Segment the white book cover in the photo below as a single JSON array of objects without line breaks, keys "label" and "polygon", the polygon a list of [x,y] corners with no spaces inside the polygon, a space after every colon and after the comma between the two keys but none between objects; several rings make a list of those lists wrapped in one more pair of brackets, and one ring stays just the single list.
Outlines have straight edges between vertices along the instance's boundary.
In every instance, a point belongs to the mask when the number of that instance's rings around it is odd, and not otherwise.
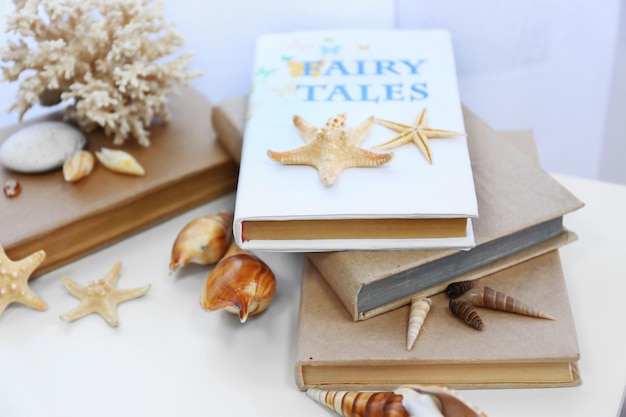
[{"label": "white book cover", "polygon": [[[236,241],[241,247],[252,250],[305,251],[449,248],[469,249],[474,245],[471,218],[479,216],[458,88],[451,36],[446,30],[407,31],[403,30],[338,30],[334,31],[309,31],[265,35],[258,39],[245,129],[235,210],[234,233]],[[327,220],[331,219],[426,219],[430,220],[463,219],[463,233],[444,236],[399,237],[393,236],[359,237],[345,236],[285,237],[278,231],[264,238],[248,237],[245,230],[256,221],[268,221],[272,224],[301,220]],[[324,181],[319,160],[328,156],[315,154],[317,166],[293,164],[271,158],[268,152],[284,153],[310,144],[321,134],[310,129],[324,127],[329,120],[343,113],[346,125],[341,127],[359,154],[359,161],[372,159],[372,153],[392,155],[391,159],[377,166],[355,166],[341,170],[332,182]],[[374,148],[400,136],[408,142],[391,149]],[[430,163],[426,151],[417,146],[425,134],[430,148]],[[299,130],[294,122],[295,114],[304,121]],[[447,136],[434,137],[437,130],[451,131]],[[358,130],[369,120],[373,122],[370,130]],[[332,224],[328,229],[340,231],[341,225]],[[417,128],[419,114],[425,116]]]}]

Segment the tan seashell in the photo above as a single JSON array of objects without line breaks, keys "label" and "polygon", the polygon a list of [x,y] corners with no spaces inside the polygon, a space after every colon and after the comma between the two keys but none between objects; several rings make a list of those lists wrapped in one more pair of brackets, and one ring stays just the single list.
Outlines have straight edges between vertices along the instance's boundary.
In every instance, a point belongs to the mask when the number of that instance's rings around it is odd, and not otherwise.
[{"label": "tan seashell", "polygon": [[408,324],[407,339],[407,350],[411,350],[415,343],[426,317],[430,310],[432,302],[430,298],[416,297],[412,297]]},{"label": "tan seashell", "polygon": [[190,263],[205,265],[216,263],[222,258],[227,250],[232,239],[232,233],[233,213],[220,212],[210,215],[197,218],[188,223],[179,233],[173,245],[171,255],[171,261],[169,265],[170,275],[179,268]]},{"label": "tan seashell", "polygon": [[484,287],[481,293],[474,293],[470,295],[470,301],[475,305],[497,310],[503,311],[539,318],[550,320],[556,320],[554,317],[547,315],[528,305],[516,299],[501,292],[488,287]]},{"label": "tan seashell", "polygon": [[478,407],[467,401],[455,391],[445,387],[433,386],[403,385],[392,392],[352,391],[338,391],[313,388],[306,391],[308,396],[339,414],[345,417],[370,416],[411,417],[488,417]]},{"label": "tan seashell", "polygon": [[124,174],[131,175],[141,176],[145,174],[145,170],[133,156],[126,152],[121,150],[114,150],[106,148],[101,148],[101,150],[96,152],[96,156],[102,164],[112,171]]},{"label": "tan seashell", "polygon": [[207,311],[225,310],[238,315],[241,323],[245,322],[248,316],[260,313],[268,307],[274,295],[276,283],[274,275],[270,268],[261,260],[249,252],[239,248],[233,242],[228,251],[208,275],[206,279],[200,301],[202,308]]},{"label": "tan seashell", "polygon": [[94,165],[94,157],[89,151],[80,150],[71,154],[65,161],[63,165],[63,173],[65,181],[70,182],[75,182],[87,176],[92,172]]},{"label": "tan seashell", "polygon": [[449,308],[453,314],[460,318],[463,322],[472,327],[478,330],[481,330],[485,327],[481,319],[477,313],[467,301],[455,299],[451,299],[449,303]]}]

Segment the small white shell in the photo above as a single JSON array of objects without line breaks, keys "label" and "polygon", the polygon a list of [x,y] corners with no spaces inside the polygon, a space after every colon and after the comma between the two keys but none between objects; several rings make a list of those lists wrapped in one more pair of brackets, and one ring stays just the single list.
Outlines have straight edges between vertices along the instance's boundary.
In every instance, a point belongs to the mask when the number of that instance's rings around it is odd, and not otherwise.
[{"label": "small white shell", "polygon": [[145,170],[137,161],[133,156],[126,152],[121,150],[114,150],[106,148],[101,148],[100,152],[96,152],[96,156],[101,163],[112,171],[124,174],[141,176],[145,174]]},{"label": "small white shell", "polygon": [[94,166],[94,158],[90,152],[81,150],[73,153],[65,160],[63,167],[63,171],[64,179],[68,182],[75,182],[85,177],[90,174]]},{"label": "small white shell", "polygon": [[407,350],[411,350],[415,343],[425,319],[431,308],[431,302],[430,298],[416,297],[411,298],[411,305],[408,324],[407,339]]}]

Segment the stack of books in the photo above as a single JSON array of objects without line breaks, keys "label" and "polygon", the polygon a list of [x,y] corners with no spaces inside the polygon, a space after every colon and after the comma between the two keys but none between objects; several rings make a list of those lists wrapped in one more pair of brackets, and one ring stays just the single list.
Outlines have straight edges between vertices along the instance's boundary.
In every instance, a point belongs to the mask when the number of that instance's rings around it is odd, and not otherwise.
[{"label": "stack of books", "polygon": [[[577,239],[575,234],[563,227],[563,216],[582,207],[583,203],[540,168],[530,131],[497,132],[460,104],[450,37],[445,31],[338,31],[334,32],[303,32],[269,36],[260,39],[251,96],[226,100],[213,110],[213,123],[219,138],[241,164],[235,213],[238,244],[253,250],[306,251],[298,322],[296,380],[299,387],[366,388],[391,388],[404,383],[438,384],[471,388],[572,386],[581,382],[578,370],[579,349],[558,248]],[[400,135],[410,139],[394,150],[393,158],[381,166],[344,169],[333,184],[324,184],[320,167],[285,164],[269,158],[268,151],[283,152],[311,144],[316,136],[291,124],[294,114],[307,121],[306,128],[323,127],[326,119],[344,111],[348,115],[345,128],[348,138],[369,115],[403,124]],[[482,309],[478,310],[485,325],[481,332],[467,326],[450,313],[444,289],[450,282],[478,279],[476,289],[487,285],[513,296],[556,318],[552,321]],[[431,296],[432,306],[413,350],[406,349],[407,326],[411,296]],[[378,123],[358,146],[369,149],[399,134]],[[403,226],[419,231],[408,236],[388,235],[364,223],[395,225],[396,219],[411,220]],[[423,140],[421,126],[468,134]],[[341,234],[355,218],[369,235]],[[256,221],[268,227],[266,236],[245,233]],[[434,219],[441,235],[419,233],[421,227],[431,228]],[[462,223],[464,232],[444,226],[450,220]],[[427,107],[429,120],[416,118]],[[414,145],[418,142],[430,142],[430,150]]]}]

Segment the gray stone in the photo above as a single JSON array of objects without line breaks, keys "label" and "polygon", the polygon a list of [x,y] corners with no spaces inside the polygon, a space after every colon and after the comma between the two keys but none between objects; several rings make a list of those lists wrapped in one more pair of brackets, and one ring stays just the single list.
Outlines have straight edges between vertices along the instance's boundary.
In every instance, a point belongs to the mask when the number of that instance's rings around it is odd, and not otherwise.
[{"label": "gray stone", "polygon": [[0,146],[0,162],[5,168],[22,173],[38,173],[60,168],[68,156],[74,152],[83,148],[86,144],[86,137],[79,129],[67,123],[52,121],[46,121],[27,126],[10,135]]}]

